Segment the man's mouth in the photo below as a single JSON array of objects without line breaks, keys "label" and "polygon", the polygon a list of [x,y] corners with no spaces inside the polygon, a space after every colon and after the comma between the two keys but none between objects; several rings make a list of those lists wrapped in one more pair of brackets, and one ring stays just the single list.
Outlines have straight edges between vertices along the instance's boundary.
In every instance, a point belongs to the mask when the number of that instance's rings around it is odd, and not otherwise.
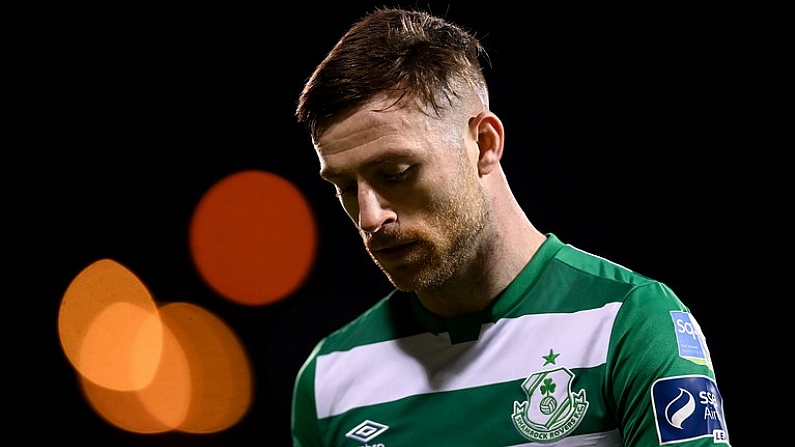
[{"label": "man's mouth", "polygon": [[416,242],[412,241],[407,242],[403,242],[396,244],[377,246],[371,246],[370,251],[380,262],[396,262],[404,259],[416,248]]}]

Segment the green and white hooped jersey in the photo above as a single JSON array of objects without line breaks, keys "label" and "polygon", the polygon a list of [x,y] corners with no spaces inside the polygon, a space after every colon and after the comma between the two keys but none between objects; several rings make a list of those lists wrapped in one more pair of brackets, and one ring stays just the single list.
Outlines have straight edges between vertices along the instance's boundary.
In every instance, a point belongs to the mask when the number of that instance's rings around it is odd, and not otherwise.
[{"label": "green and white hooped jersey", "polygon": [[461,446],[496,447],[548,444],[556,446],[729,446],[722,404],[705,340],[693,316],[668,287],[608,261],[566,245],[551,234],[528,265],[490,307],[477,315],[445,320],[425,310],[414,295],[395,291],[356,319],[320,342],[302,367],[295,383],[292,420],[293,439],[296,446],[374,447]]}]

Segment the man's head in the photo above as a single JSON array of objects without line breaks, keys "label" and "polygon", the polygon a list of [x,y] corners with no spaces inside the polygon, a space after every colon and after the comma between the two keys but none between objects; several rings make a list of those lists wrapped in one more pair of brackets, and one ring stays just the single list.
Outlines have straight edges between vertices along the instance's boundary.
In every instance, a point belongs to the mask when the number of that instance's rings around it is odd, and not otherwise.
[{"label": "man's head", "polygon": [[304,89],[298,109],[298,117],[310,130],[321,165],[321,175],[335,186],[340,202],[358,228],[369,253],[395,286],[403,290],[425,290],[440,286],[472,265],[488,244],[491,208],[488,175],[496,170],[502,151],[502,126],[498,118],[488,110],[486,87],[477,59],[481,47],[476,39],[453,25],[423,13],[380,9],[351,28],[318,67]]},{"label": "man's head", "polygon": [[475,91],[484,106],[488,109],[488,92],[478,59],[484,52],[479,40],[458,26],[424,12],[380,8],[356,23],[347,31],[317,68],[307,83],[299,99],[297,114],[299,122],[304,123],[315,141],[330,123],[348,111],[367,102],[378,94],[386,94],[399,100],[410,96],[418,100],[430,114],[452,107],[453,100],[468,91]]}]

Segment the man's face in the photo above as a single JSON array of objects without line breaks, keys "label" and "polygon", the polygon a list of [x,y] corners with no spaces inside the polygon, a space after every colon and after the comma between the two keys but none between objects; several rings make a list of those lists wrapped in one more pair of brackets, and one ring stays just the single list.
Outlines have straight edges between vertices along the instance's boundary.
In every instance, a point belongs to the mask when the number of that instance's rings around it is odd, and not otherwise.
[{"label": "man's face", "polygon": [[477,143],[470,137],[466,121],[458,123],[451,117],[444,119],[427,116],[414,105],[389,107],[395,100],[384,98],[372,102],[333,124],[323,132],[315,144],[321,166],[321,176],[335,185],[340,202],[358,228],[368,253],[396,287],[402,290],[421,290],[441,285],[451,278],[461,266],[472,260],[480,246],[489,211],[485,195],[478,178],[477,163]]}]

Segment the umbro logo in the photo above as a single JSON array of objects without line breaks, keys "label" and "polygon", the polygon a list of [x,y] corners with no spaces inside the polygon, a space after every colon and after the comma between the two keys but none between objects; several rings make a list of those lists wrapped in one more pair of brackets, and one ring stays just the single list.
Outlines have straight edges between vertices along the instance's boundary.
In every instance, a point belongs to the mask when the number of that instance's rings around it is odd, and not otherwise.
[{"label": "umbro logo", "polygon": [[377,436],[381,434],[389,428],[387,425],[382,424],[368,420],[366,420],[361,423],[349,431],[345,436],[348,438],[363,442],[367,442],[373,439]]}]

